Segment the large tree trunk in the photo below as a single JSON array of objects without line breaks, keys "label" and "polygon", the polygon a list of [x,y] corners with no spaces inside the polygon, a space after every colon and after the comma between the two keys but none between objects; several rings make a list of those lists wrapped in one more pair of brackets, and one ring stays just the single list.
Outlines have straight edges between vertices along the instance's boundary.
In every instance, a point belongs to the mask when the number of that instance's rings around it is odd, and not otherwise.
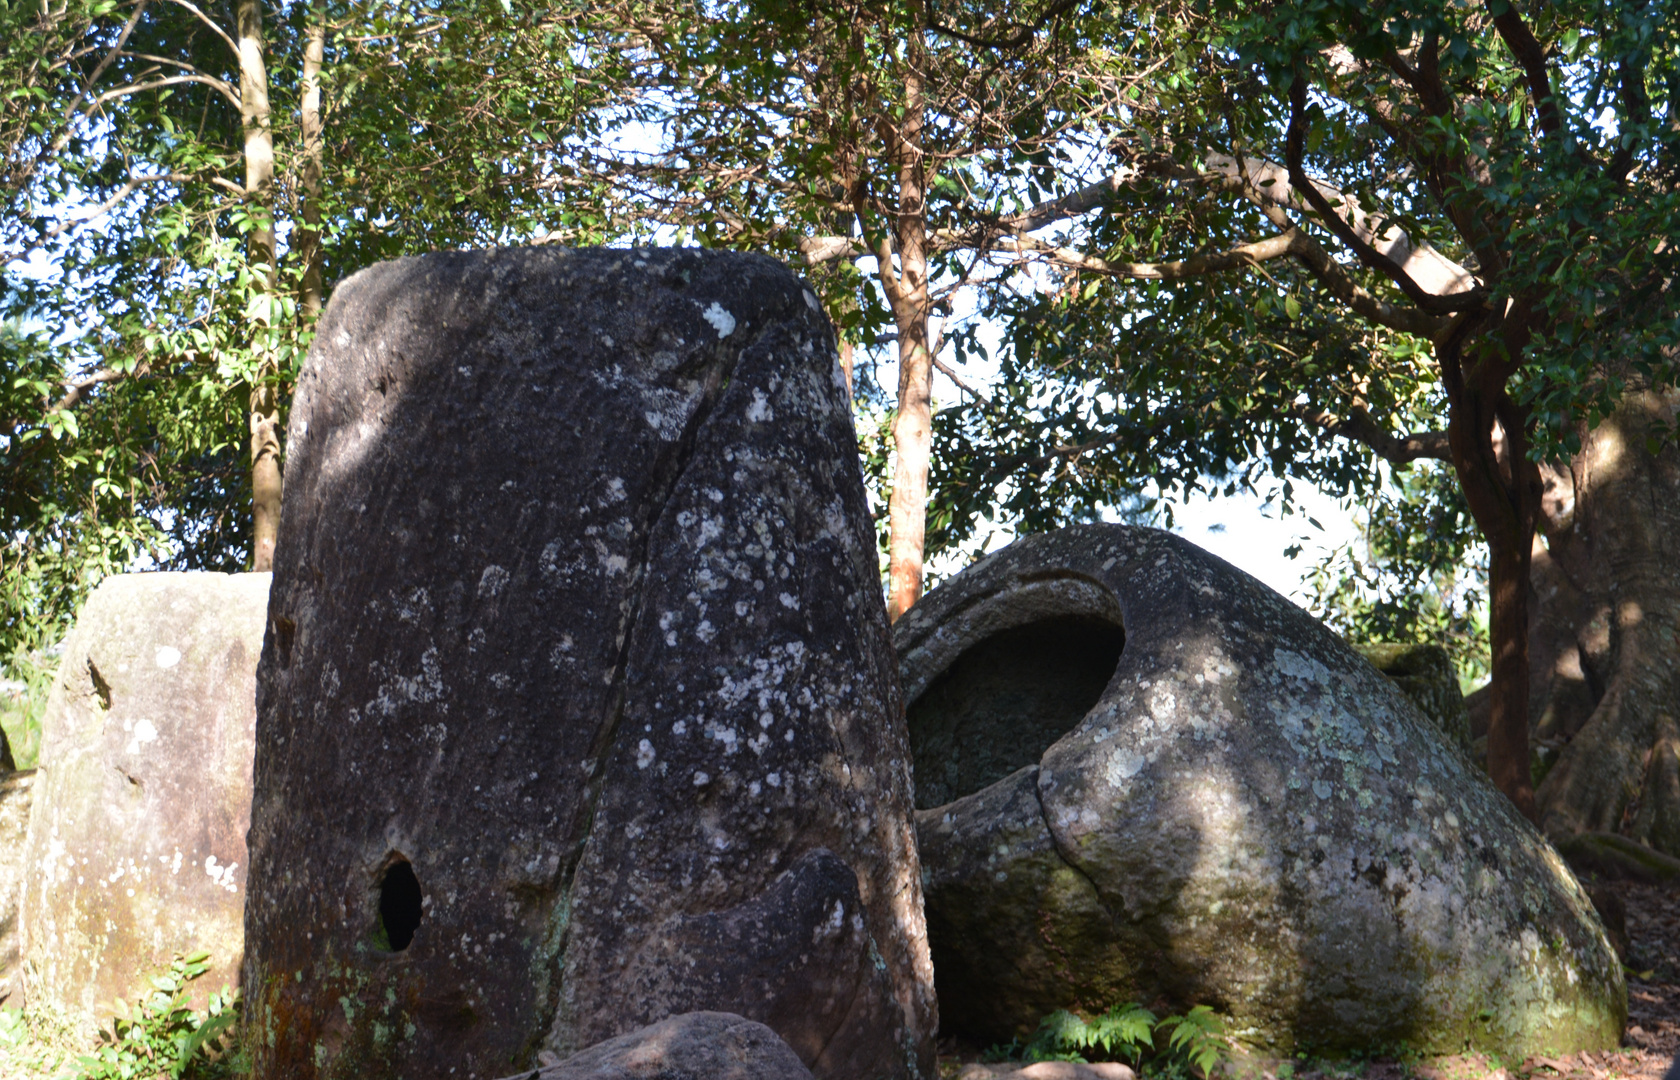
[{"label": "large tree trunk", "polygon": [[926,244],[925,195],[929,179],[923,149],[923,94],[920,50],[913,39],[906,80],[905,113],[899,124],[894,150],[898,172],[898,212],[894,230],[898,257],[896,281],[890,281],[891,267],[883,267],[883,280],[896,323],[899,360],[898,405],[893,427],[896,460],[889,504],[889,577],[887,602],[889,618],[895,621],[921,597],[931,441],[932,356],[929,350],[929,289]]},{"label": "large tree trunk", "polygon": [[1583,432],[1583,447],[1566,468],[1548,470],[1542,546],[1536,544],[1531,717],[1536,744],[1558,756],[1537,791],[1543,826],[1554,836],[1589,830],[1620,832],[1668,854],[1680,856],[1680,647],[1680,452],[1670,441],[1652,455],[1645,444],[1657,425],[1674,424],[1680,395],[1635,391],[1595,430]]},{"label": "large tree trunk", "polygon": [[251,263],[265,268],[259,275],[261,295],[249,310],[250,339],[260,358],[249,392],[248,408],[252,478],[253,543],[252,570],[270,571],[283,493],[279,457],[279,397],[270,337],[274,293],[276,253],[271,204],[274,169],[274,155],[264,51],[262,7],[260,0],[238,0],[237,19],[247,205],[257,223],[248,240]]}]

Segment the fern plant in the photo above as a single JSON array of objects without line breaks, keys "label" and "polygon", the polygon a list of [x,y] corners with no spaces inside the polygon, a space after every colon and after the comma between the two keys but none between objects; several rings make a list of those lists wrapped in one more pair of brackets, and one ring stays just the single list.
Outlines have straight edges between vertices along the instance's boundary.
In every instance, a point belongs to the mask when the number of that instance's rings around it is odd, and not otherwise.
[{"label": "fern plant", "polygon": [[77,1057],[78,1071],[63,1080],[179,1080],[190,1069],[228,1073],[227,1038],[238,1018],[237,990],[210,996],[205,1014],[193,1011],[189,998],[189,984],[209,970],[207,951],[175,959],[166,973],[151,977],[152,993],[132,1005],[119,998],[115,1003],[113,1021],[101,1031],[101,1046],[93,1053]]},{"label": "fern plant", "polygon": [[1229,1053],[1222,1020],[1208,1005],[1193,1006],[1186,1014],[1158,1019],[1153,1012],[1137,1003],[1114,1007],[1089,1021],[1067,1010],[1057,1010],[1043,1019],[1033,1037],[1024,1045],[1014,1041],[1005,1047],[993,1047],[986,1057],[991,1060],[1058,1061],[1086,1062],[1088,1054],[1099,1054],[1104,1058],[1125,1060],[1144,1073],[1181,1076],[1193,1068],[1205,1079]]}]

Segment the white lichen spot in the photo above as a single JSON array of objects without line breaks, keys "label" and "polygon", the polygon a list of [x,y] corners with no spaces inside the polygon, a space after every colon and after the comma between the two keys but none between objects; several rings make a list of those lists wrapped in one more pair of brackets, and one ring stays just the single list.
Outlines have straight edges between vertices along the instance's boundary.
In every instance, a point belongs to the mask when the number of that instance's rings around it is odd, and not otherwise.
[{"label": "white lichen spot", "polygon": [[702,312],[703,318],[714,327],[720,340],[725,339],[733,333],[737,324],[735,317],[725,309],[715,300],[711,305]]},{"label": "white lichen spot", "polygon": [[774,414],[763,391],[757,387],[753,389],[753,400],[747,410],[747,418],[751,421],[757,423],[768,422],[774,418]]},{"label": "white lichen spot", "polygon": [[489,564],[482,573],[477,588],[477,595],[481,598],[493,598],[499,594],[510,579],[510,573],[504,568],[495,564]]},{"label": "white lichen spot", "polygon": [[697,771],[693,775],[692,782],[695,787],[703,786],[711,781],[709,774],[703,771]]},{"label": "white lichen spot", "polygon": [[1116,788],[1137,774],[1146,763],[1145,757],[1128,747],[1120,747],[1110,756],[1106,772],[1109,785]]},{"label": "white lichen spot", "polygon": [[230,892],[237,892],[237,885],[233,878],[238,863],[231,863],[224,866],[218,864],[217,858],[212,854],[205,859],[204,866],[206,873],[216,885]]},{"label": "white lichen spot", "polygon": [[141,718],[133,724],[131,734],[132,736],[126,748],[126,753],[133,754],[138,752],[142,745],[154,742],[158,739],[159,734],[156,728],[150,720],[145,718]]},{"label": "white lichen spot", "polygon": [[1277,648],[1274,652],[1274,659],[1279,671],[1291,677],[1324,685],[1329,684],[1331,677],[1329,671],[1321,661],[1306,657],[1287,649]]},{"label": "white lichen spot", "polygon": [[765,781],[772,787],[780,787],[782,783],[782,776],[777,772],[771,772],[766,776]]},{"label": "white lichen spot", "polygon": [[707,737],[722,744],[727,755],[734,755],[739,749],[739,735],[735,729],[714,722],[707,725],[705,733]]},{"label": "white lichen spot", "polygon": [[672,734],[680,736],[686,734],[687,728],[686,722],[682,720],[677,720],[670,729]]},{"label": "white lichen spot", "polygon": [[654,762],[656,755],[655,751],[650,741],[644,738],[638,744],[636,761],[638,769],[645,769]]},{"label": "white lichen spot", "polygon": [[784,592],[779,595],[779,602],[785,607],[797,611],[800,606],[799,599],[788,593]]},{"label": "white lichen spot", "polygon": [[160,646],[155,653],[155,662],[158,667],[164,669],[172,668],[178,664],[182,656],[180,651],[170,646]]}]

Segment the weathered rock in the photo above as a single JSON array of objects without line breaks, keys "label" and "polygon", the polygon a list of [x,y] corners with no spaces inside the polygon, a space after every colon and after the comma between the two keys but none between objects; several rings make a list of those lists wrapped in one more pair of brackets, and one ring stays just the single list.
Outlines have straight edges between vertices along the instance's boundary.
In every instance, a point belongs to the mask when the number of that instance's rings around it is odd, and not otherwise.
[{"label": "weathered rock", "polygon": [[1472,752],[1472,737],[1469,712],[1458,679],[1457,672],[1447,652],[1441,646],[1392,643],[1354,644],[1354,649],[1393,682],[1446,736],[1448,740],[1467,754]]},{"label": "weathered rock", "polygon": [[812,1074],[789,1046],[769,1027],[734,1014],[715,1012],[692,1012],[675,1016],[592,1046],[555,1065],[506,1080],[764,1080],[811,1080]]},{"label": "weathered rock", "polygon": [[254,731],[254,674],[261,647],[269,574],[147,573],[108,577],[95,589],[77,619],[46,706],[27,848],[22,907],[24,950],[40,983],[29,990],[90,1022],[118,996],[133,1000],[175,954],[208,949],[214,969],[198,997],[235,982],[240,962]]},{"label": "weathered rock", "polygon": [[[1025,539],[985,559],[932,592],[894,627],[904,679],[912,746],[992,744],[991,770],[1014,767],[1008,776],[916,815],[944,1029],[992,1041],[1027,1032],[1057,1006],[1094,1012],[1125,1001],[1214,1006],[1240,1040],[1261,1050],[1336,1052],[1404,1042],[1423,1051],[1493,1050],[1506,1056],[1616,1046],[1627,1006],[1620,968],[1586,895],[1555,852],[1390,683],[1330,632],[1271,590],[1184,540],[1155,530],[1093,525]],[[1103,686],[1094,700],[1041,712],[1017,734],[1006,710],[943,711],[943,703],[971,698],[950,684],[988,656],[988,643],[1094,620],[1124,631],[1120,654],[1095,649],[1083,684]],[[1066,726],[1058,739],[1040,718],[1058,710]]]},{"label": "weathered rock", "polygon": [[1136,1073],[1125,1064],[1109,1062],[1093,1063],[1054,1061],[1047,1061],[1023,1065],[1019,1063],[970,1063],[961,1070],[957,1080],[989,1080],[993,1078],[1008,1078],[1012,1080],[1134,1080]]},{"label": "weathered rock", "polygon": [[726,1009],[771,1026],[820,1077],[932,1076],[933,1010],[896,675],[842,375],[818,301],[785,267],[762,257],[691,250],[536,250],[431,255],[379,265],[339,285],[301,377],[291,417],[287,491],[261,675],[246,980],[259,1077],[369,1077],[490,1076],[528,1064],[539,1051],[567,1054],[677,1012]]},{"label": "weathered rock", "polygon": [[35,770],[0,773],[0,1005],[17,1005],[21,988],[19,983],[21,952],[20,905],[27,833]]}]

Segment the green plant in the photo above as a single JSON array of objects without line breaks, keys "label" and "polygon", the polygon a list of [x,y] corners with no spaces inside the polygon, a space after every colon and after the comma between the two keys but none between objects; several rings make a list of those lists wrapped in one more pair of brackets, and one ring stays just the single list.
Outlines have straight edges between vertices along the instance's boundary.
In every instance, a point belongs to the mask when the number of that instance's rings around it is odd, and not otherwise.
[{"label": "green plant", "polygon": [[1111,1007],[1107,1012],[1089,1021],[1067,1010],[1057,1010],[1044,1018],[1032,1038],[1024,1046],[1014,1039],[1007,1046],[995,1045],[985,1054],[986,1060],[1063,1061],[1085,1062],[1087,1053],[1099,1052],[1103,1058],[1124,1058],[1146,1073],[1169,1077],[1186,1075],[1193,1068],[1205,1078],[1228,1055],[1223,1023],[1208,1005],[1195,1005],[1185,1014],[1160,1018],[1139,1003]]},{"label": "green plant", "polygon": [[5,731],[17,769],[31,769],[37,764],[41,737],[41,722],[47,699],[58,665],[57,658],[43,651],[20,648],[8,657],[0,657],[0,730]]},{"label": "green plant", "polygon": [[94,1054],[79,1055],[74,1080],[153,1080],[166,1076],[177,1080],[190,1072],[199,1077],[225,1076],[236,1071],[229,1051],[230,1033],[239,1016],[237,990],[210,996],[206,1013],[195,1013],[189,1001],[188,985],[209,970],[207,951],[175,959],[166,973],[150,978],[154,991],[132,1006],[119,998],[115,1003],[115,1016],[109,1026],[101,1031],[101,1044]]}]

